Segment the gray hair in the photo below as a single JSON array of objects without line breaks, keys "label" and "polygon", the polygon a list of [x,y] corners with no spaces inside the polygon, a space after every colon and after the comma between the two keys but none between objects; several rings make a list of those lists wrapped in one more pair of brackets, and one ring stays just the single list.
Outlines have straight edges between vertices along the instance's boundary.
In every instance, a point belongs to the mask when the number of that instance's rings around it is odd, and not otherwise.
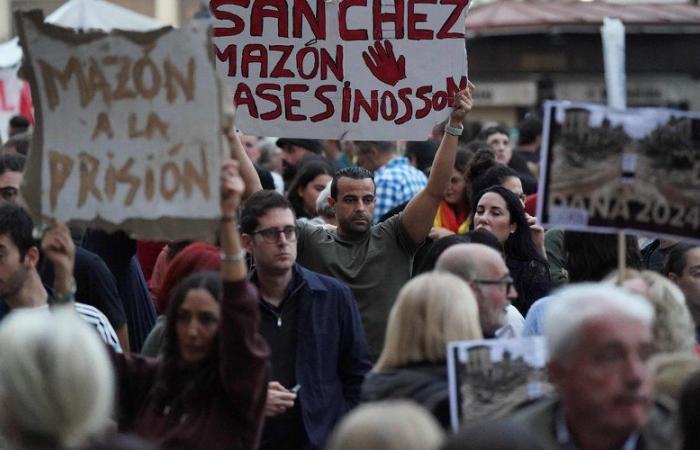
[{"label": "gray hair", "polygon": [[13,430],[10,436],[2,436],[23,448],[23,443],[40,441],[53,448],[66,448],[82,444],[85,439],[103,430],[109,420],[112,409],[114,393],[113,369],[104,346],[93,329],[79,318],[72,307],[56,307],[52,313],[30,309],[14,311],[0,326],[0,402],[4,406],[0,412],[0,430]]},{"label": "gray hair", "polygon": [[335,215],[334,209],[329,204],[327,199],[330,197],[331,187],[332,181],[329,181],[325,188],[321,192],[318,197],[316,203],[316,207],[317,215],[324,217],[334,217]]},{"label": "gray hair", "polygon": [[544,328],[550,360],[566,361],[579,339],[581,330],[586,323],[592,319],[610,316],[620,317],[635,320],[651,327],[654,316],[654,311],[651,305],[644,299],[620,288],[603,284],[589,283],[582,283],[567,287],[556,293],[547,308],[544,318]]}]

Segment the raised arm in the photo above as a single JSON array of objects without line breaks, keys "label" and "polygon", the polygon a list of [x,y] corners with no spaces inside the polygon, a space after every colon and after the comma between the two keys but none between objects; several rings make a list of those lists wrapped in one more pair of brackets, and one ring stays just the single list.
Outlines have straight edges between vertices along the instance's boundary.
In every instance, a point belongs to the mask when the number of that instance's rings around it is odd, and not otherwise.
[{"label": "raised arm", "polygon": [[68,304],[73,303],[75,299],[76,286],[73,273],[75,262],[75,246],[70,234],[68,227],[62,223],[56,223],[48,228],[42,240],[42,252],[52,264],[54,268],[54,302],[57,304]]},{"label": "raised arm", "polygon": [[[427,186],[416,195],[405,208],[402,218],[402,224],[413,241],[417,244],[422,243],[428,235],[432,226],[438,208],[449,182],[455,159],[458,141],[458,136],[453,135],[446,132],[444,135],[435,157],[429,177]],[[468,88],[456,94],[453,105],[453,110],[450,115],[449,127],[461,128],[463,120],[472,107],[474,87],[472,83],[468,81]]]}]

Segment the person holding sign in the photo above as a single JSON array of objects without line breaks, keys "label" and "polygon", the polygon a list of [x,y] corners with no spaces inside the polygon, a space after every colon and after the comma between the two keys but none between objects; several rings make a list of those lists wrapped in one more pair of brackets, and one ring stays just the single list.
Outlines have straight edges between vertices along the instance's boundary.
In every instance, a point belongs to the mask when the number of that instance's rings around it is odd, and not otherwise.
[{"label": "person holding sign", "polygon": [[120,428],[152,440],[162,449],[256,449],[263,417],[267,386],[269,349],[258,331],[257,289],[246,280],[246,262],[236,225],[236,214],[244,188],[234,164],[227,163],[222,171],[221,230],[221,275],[211,272],[197,273],[180,282],[174,289],[168,309],[163,357],[155,360],[133,355],[113,355],[117,375],[118,397],[118,416]]},{"label": "person holding sign", "polygon": [[368,343],[370,357],[375,361],[382,347],[389,312],[399,290],[410,278],[413,257],[418,247],[428,236],[433,224],[433,220],[448,184],[454,163],[458,140],[463,120],[472,108],[475,86],[469,83],[467,88],[455,96],[447,130],[439,147],[427,185],[409,203],[403,212],[380,224],[372,225],[375,206],[376,187],[371,172],[355,167],[339,170],[333,178],[329,204],[334,207],[338,225],[334,231],[298,222],[298,262],[310,270],[333,276],[351,287],[358,303]]}]

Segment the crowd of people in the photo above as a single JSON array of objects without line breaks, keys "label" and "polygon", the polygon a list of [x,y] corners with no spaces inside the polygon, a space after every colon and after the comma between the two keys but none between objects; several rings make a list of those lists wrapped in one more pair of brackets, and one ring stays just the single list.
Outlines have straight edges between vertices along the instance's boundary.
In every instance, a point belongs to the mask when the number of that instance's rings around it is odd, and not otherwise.
[{"label": "crowd of people", "polygon": [[[139,242],[124,234],[52,224],[39,233],[20,194],[27,147],[10,146],[0,157],[0,398],[0,448],[28,450],[59,449],[435,450],[440,449],[570,449],[591,450],[700,448],[694,417],[700,412],[700,244],[654,239],[644,246],[642,237],[627,236],[625,273],[618,273],[617,236],[541,228],[535,217],[541,123],[533,113],[522,120],[517,135],[500,125],[468,122],[475,88],[472,84],[456,95],[449,117],[426,142],[332,141],[259,138],[226,130],[231,154],[222,167],[219,236],[216,244],[186,241]],[[453,341],[517,338],[544,335],[548,351],[547,376],[556,393],[511,408],[506,413],[452,429],[446,346]]]}]

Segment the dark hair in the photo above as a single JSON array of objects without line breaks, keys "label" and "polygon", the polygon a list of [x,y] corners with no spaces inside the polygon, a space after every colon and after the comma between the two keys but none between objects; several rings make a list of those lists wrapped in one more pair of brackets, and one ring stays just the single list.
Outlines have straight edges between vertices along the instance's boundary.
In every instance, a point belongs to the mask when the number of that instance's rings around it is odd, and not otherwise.
[{"label": "dark hair", "polygon": [[474,152],[471,151],[465,148],[458,148],[455,158],[454,169],[465,175],[470,163],[474,156]]},{"label": "dark hair", "polygon": [[371,179],[374,184],[374,178],[372,172],[366,169],[359,167],[355,166],[351,166],[338,170],[334,175],[331,184],[331,191],[330,196],[335,200],[337,200],[338,189],[337,184],[339,179],[344,177],[358,180]]},{"label": "dark hair", "polygon": [[[488,146],[485,148],[481,148],[475,152],[474,156],[471,159],[465,173],[465,176],[470,185],[491,167],[497,164],[493,150]],[[475,190],[475,194],[479,192]]]},{"label": "dark hair", "polygon": [[186,380],[183,380],[178,339],[176,329],[178,312],[190,290],[199,288],[207,290],[217,302],[221,302],[223,288],[220,274],[216,272],[199,272],[189,276],[176,285],[172,292],[166,315],[166,323],[163,335],[163,345],[162,360],[158,370],[156,382],[153,388],[154,396],[162,408],[169,404],[176,414],[191,408],[193,404],[210,399],[222,387],[218,368],[219,364],[218,335],[212,344],[212,350],[199,366],[193,369],[188,369]]},{"label": "dark hair", "polygon": [[[617,235],[572,231],[566,230],[564,234],[563,244],[566,257],[566,268],[569,275],[569,282],[600,281],[617,267]],[[642,266],[640,250],[635,236],[626,236],[626,267],[640,270]]]},{"label": "dark hair", "polygon": [[383,153],[395,152],[396,148],[396,141],[354,141],[354,144],[360,152],[365,152],[371,148],[375,148],[378,152]]},{"label": "dark hair", "polygon": [[507,166],[499,163],[496,163],[487,169],[480,175],[472,181],[472,192],[478,193],[486,189],[491,186],[501,186],[509,178],[514,177],[519,179],[518,175],[514,170]]},{"label": "dark hair", "polygon": [[416,162],[416,168],[425,173],[432,165],[437,149],[437,144],[431,140],[427,140],[423,141],[410,141],[406,143],[405,156],[414,158]]},{"label": "dark hair", "polygon": [[296,217],[310,217],[304,208],[302,199],[298,192],[299,188],[304,188],[315,179],[319,175],[326,175],[333,176],[334,170],[329,164],[322,160],[310,160],[302,165],[289,187],[287,191],[287,198],[293,207]]},{"label": "dark hair", "polygon": [[[546,261],[536,248],[532,240],[529,227],[522,203],[517,196],[507,189],[501,186],[492,186],[479,192],[475,198],[473,213],[475,213],[480,199],[487,193],[495,193],[504,199],[510,216],[510,224],[516,224],[516,228],[503,245],[505,256],[524,261],[536,260],[546,263]],[[472,221],[472,226],[474,225],[474,221]]]},{"label": "dark hair", "polygon": [[700,430],[697,426],[697,418],[700,411],[700,372],[695,372],[689,376],[683,385],[681,392],[678,411],[679,415],[679,423],[683,440],[682,450],[697,450],[700,446]]},{"label": "dark hair", "polygon": [[13,128],[17,128],[25,130],[30,126],[30,121],[25,117],[21,115],[14,115],[9,121],[9,126]]},{"label": "dark hair", "polygon": [[32,219],[28,212],[23,208],[14,204],[7,203],[0,206],[0,235],[8,235],[17,248],[22,261],[28,250],[32,247],[38,246],[32,235],[34,227]]},{"label": "dark hair", "polygon": [[691,250],[700,247],[698,244],[683,243],[675,244],[668,254],[663,271],[663,273],[667,278],[670,273],[673,273],[680,276],[682,274],[687,262],[686,254]]},{"label": "dark hair", "polygon": [[254,232],[258,224],[258,220],[270,210],[275,208],[294,210],[292,205],[287,198],[275,191],[269,190],[261,190],[251,195],[245,203],[242,209],[240,221],[240,231],[247,234]]},{"label": "dark hair", "polygon": [[481,230],[473,230],[465,234],[456,234],[445,237],[431,243],[430,247],[423,258],[422,262],[414,276],[434,270],[437,261],[442,253],[451,246],[462,243],[476,243],[488,246],[501,253],[502,249],[501,245],[496,237],[490,231],[479,229]]},{"label": "dark hair", "polygon": [[26,157],[18,153],[7,153],[0,155],[0,175],[1,175],[9,171],[14,172],[23,172],[26,160]]},{"label": "dark hair", "polygon": [[534,115],[528,114],[518,123],[518,145],[526,145],[534,143],[536,141],[537,137],[541,135],[543,125],[540,119]]},{"label": "dark hair", "polygon": [[477,139],[485,141],[493,134],[504,134],[510,138],[510,133],[505,127],[500,125],[492,126],[481,130],[478,135]]}]

